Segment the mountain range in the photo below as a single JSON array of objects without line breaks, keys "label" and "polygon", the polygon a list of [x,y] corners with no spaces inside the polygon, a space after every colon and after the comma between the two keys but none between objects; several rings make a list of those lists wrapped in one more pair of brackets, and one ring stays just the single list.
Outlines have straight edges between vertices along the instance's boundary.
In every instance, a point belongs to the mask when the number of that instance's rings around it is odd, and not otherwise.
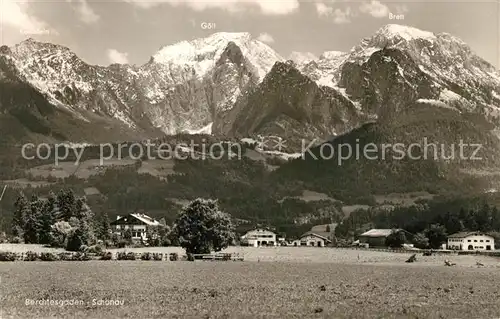
[{"label": "mountain range", "polygon": [[106,67],[87,64],[67,47],[28,39],[12,47],[2,46],[0,52],[0,116],[2,139],[16,141],[33,138],[82,142],[140,139],[168,134],[186,133],[211,134],[218,136],[245,137],[260,135],[278,135],[287,138],[319,138],[324,140],[344,134],[372,121],[392,123],[402,112],[425,105],[452,110],[460,114],[478,114],[495,128],[499,126],[500,104],[500,74],[493,66],[475,54],[466,43],[447,33],[436,34],[411,27],[392,24],[383,27],[347,52],[328,51],[317,58],[311,54],[294,52],[297,61],[286,60],[270,47],[254,38],[248,33],[215,33],[208,37],[166,46],[153,54],[148,62],[140,66],[113,64]]}]

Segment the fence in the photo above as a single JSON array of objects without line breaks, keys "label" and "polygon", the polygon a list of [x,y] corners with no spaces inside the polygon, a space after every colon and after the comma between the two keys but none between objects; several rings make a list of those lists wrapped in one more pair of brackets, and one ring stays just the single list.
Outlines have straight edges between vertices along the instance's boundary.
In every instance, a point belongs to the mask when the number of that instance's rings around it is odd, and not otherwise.
[{"label": "fence", "polygon": [[[113,252],[107,251],[100,253],[65,252],[56,253],[52,252],[34,252],[30,251],[26,252],[4,252],[0,252],[0,261],[35,261],[39,260],[48,261],[53,261],[57,260],[66,261],[108,260],[144,260],[167,261],[188,260],[187,256],[183,256],[180,259],[178,253],[142,252],[128,252],[124,251],[118,252]],[[244,260],[243,256],[238,253],[217,253],[213,254],[200,254],[194,255],[195,259],[206,260],[229,261],[242,261]]]},{"label": "fence", "polygon": [[351,247],[334,247],[334,249],[358,250],[367,251],[389,252],[394,253],[404,253],[408,254],[421,253],[429,253],[439,255],[478,255],[496,257],[500,257],[500,251],[471,251],[449,250],[442,250],[420,249],[411,250],[409,249],[396,249],[376,247],[372,248],[359,247],[357,246],[353,246]]},{"label": "fence", "polygon": [[193,254],[194,259],[209,260],[215,261],[217,260],[230,261],[228,260],[237,261],[243,261],[244,259],[243,255],[239,253],[215,253],[213,254]]}]

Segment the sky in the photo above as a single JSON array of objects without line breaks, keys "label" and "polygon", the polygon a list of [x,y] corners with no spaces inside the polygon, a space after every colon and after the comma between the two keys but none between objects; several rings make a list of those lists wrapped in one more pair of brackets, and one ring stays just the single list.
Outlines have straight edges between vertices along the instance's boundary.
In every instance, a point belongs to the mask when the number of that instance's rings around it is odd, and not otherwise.
[{"label": "sky", "polygon": [[[120,0],[0,0],[0,44],[13,45],[30,37],[40,41],[60,44],[68,47],[87,63],[105,65],[116,63],[144,64],[163,46],[178,42],[207,36],[215,32],[248,32],[269,45],[287,59],[292,52],[309,52],[318,56],[325,51],[348,51],[365,37],[369,37],[384,25],[392,23],[407,25],[435,33],[448,32],[462,39],[480,56],[498,68],[500,64],[500,0],[480,1],[439,1],[423,0],[417,1],[287,0]],[[399,14],[399,20],[393,18]]]}]

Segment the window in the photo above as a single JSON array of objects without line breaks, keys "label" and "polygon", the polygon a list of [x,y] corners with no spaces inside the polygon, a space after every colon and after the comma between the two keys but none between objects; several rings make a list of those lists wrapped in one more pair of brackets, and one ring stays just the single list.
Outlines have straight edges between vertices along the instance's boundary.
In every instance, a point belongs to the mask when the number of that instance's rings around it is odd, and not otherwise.
[{"label": "window", "polygon": [[489,241],[491,240],[486,240],[487,243],[491,242]]},{"label": "window", "polygon": [[483,240],[480,240],[480,242],[483,242]]},{"label": "window", "polygon": [[477,242],[477,240],[474,240],[474,242]]},{"label": "window", "polygon": [[471,242],[470,238],[468,241],[469,242]]}]

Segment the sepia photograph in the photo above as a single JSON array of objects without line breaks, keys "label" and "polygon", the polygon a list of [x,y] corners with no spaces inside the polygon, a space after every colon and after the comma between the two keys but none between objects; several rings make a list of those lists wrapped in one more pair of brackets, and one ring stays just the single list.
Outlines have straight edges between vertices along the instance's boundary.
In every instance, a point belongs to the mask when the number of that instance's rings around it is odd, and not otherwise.
[{"label": "sepia photograph", "polygon": [[0,319],[77,318],[176,318],[180,319],[257,318],[407,318],[500,319],[500,2],[496,0],[471,1],[445,0],[0,0]]}]

